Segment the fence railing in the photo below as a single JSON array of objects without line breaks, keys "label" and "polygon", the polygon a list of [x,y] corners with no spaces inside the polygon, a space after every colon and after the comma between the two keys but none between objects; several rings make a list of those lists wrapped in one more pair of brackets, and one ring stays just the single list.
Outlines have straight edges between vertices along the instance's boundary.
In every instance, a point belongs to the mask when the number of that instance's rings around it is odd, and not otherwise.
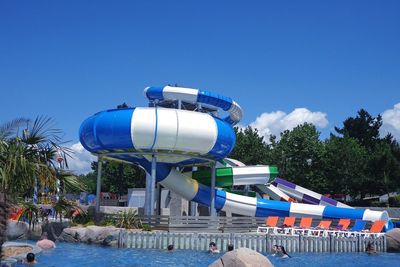
[{"label": "fence railing", "polygon": [[[249,217],[222,217],[200,216],[169,216],[155,215],[157,216],[139,217],[143,223],[151,225],[153,229],[158,230],[181,232],[219,232],[223,233],[230,232],[248,232],[255,231],[258,226],[265,224],[265,218]],[[107,214],[107,217],[115,217],[115,214]]]},{"label": "fence railing", "polygon": [[173,244],[176,249],[207,250],[210,242],[215,242],[221,251],[225,251],[229,243],[233,244],[235,248],[244,247],[252,249],[261,253],[271,253],[272,245],[281,245],[285,247],[288,252],[365,252],[366,247],[370,241],[378,252],[386,252],[386,240],[385,236],[366,238],[361,236],[355,237],[342,237],[330,236],[326,237],[297,235],[299,236],[265,234],[243,233],[184,233],[155,231],[153,232],[137,232],[126,230],[120,232],[119,243],[119,247],[130,248],[166,249],[169,244]]}]

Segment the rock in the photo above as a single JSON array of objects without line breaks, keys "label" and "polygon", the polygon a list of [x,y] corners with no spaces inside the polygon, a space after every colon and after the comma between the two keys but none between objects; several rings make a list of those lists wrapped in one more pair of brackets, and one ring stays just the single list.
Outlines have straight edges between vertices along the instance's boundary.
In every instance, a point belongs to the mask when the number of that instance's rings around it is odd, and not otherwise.
[{"label": "rock", "polygon": [[268,258],[257,252],[247,248],[240,248],[226,253],[221,257],[208,266],[211,267],[221,267],[225,266],[234,267],[273,267],[272,263],[268,259]]},{"label": "rock", "polygon": [[400,252],[400,228],[395,228],[386,233],[387,245],[387,251],[390,252]]},{"label": "rock", "polygon": [[93,226],[89,226],[85,228],[83,227],[77,227],[65,228],[59,238],[60,241],[71,242],[79,242],[91,244],[97,244],[107,246],[118,247],[119,234],[121,229],[111,226],[107,227]]},{"label": "rock", "polygon": [[7,258],[10,257],[16,256],[21,254],[25,254],[25,255],[33,250],[32,247],[28,246],[20,246],[16,247],[12,246],[8,246],[3,249],[3,257]]},{"label": "rock", "polygon": [[8,240],[27,239],[28,235],[28,225],[25,223],[12,220],[8,220],[7,224],[7,228],[6,235]]},{"label": "rock", "polygon": [[56,241],[58,238],[62,233],[65,228],[69,227],[69,223],[67,222],[49,222],[42,225],[42,232],[46,232],[48,235],[48,239],[54,241]]},{"label": "rock", "polygon": [[25,258],[27,253],[31,252],[35,254],[36,255],[42,251],[38,246],[26,243],[6,242],[3,246],[2,248],[4,252],[4,256],[7,260],[12,259],[21,260]]}]

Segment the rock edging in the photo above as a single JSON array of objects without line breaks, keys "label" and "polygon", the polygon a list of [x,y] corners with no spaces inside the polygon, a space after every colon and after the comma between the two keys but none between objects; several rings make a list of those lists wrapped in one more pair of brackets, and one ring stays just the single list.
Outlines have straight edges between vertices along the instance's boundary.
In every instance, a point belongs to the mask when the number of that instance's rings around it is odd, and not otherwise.
[{"label": "rock edging", "polygon": [[87,227],[72,227],[63,229],[62,234],[58,237],[58,241],[64,242],[81,243],[92,244],[96,244],[105,246],[118,247],[120,233],[123,229],[112,226],[105,227],[95,226],[89,226]]}]

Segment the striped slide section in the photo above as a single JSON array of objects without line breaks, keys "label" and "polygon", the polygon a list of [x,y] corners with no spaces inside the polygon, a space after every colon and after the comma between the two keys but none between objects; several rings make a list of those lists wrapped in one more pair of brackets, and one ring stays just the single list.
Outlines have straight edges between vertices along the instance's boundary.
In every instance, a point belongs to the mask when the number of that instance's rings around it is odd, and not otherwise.
[{"label": "striped slide section", "polygon": [[223,120],[230,124],[234,125],[238,123],[241,119],[243,115],[243,112],[240,106],[234,101],[230,98],[211,92],[197,89],[178,87],[164,86],[166,87],[147,87],[144,92],[145,96],[150,100],[155,100],[159,101],[164,100],[179,100],[191,103],[200,103],[210,105],[228,112],[230,115]]},{"label": "striped slide section", "polygon": [[289,197],[289,196],[280,190],[276,187],[271,184],[267,184],[269,185],[256,185],[257,188],[262,192],[267,195],[274,200],[284,201],[289,202],[294,202],[294,199]]},{"label": "striped slide section", "polygon": [[280,178],[276,178],[272,184],[282,191],[288,195],[296,199],[300,202],[305,203],[317,205],[351,208],[353,208],[343,203],[337,201],[300,186]]},{"label": "striped slide section", "polygon": [[[298,203],[294,203],[243,196],[227,192],[220,189],[216,189],[215,194],[215,205],[216,209],[241,215],[262,217],[273,216],[278,216],[282,217],[289,216],[295,216],[299,217],[310,216],[314,218],[325,219],[335,219],[339,218],[360,219],[370,221],[382,220],[386,221],[390,220],[386,211],[374,211],[367,209],[356,209],[344,207],[327,206]],[[197,202],[210,207],[210,202],[211,188],[196,181],[188,176],[181,173],[167,164],[158,164],[157,171],[157,182],[168,188],[188,200]],[[139,162],[148,172],[151,170],[151,163],[144,159]]]},{"label": "striped slide section", "polygon": [[[244,166],[240,167],[224,167],[216,169],[216,186],[221,187],[229,187],[239,185],[244,185],[265,184],[272,181],[276,178],[278,174],[278,170],[276,166]],[[210,185],[211,175],[211,169],[205,169],[192,172],[191,177],[204,185]]]}]

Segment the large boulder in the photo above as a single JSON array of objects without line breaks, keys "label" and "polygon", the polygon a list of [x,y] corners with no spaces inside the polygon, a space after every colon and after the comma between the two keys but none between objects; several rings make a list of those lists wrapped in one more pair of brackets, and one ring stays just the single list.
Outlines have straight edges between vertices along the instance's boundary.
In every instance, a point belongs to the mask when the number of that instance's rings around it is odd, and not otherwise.
[{"label": "large boulder", "polygon": [[93,226],[89,226],[87,227],[77,227],[65,228],[60,236],[58,240],[66,242],[79,242],[91,244],[97,244],[107,246],[117,247],[118,245],[119,236],[121,228],[116,228],[112,226],[107,227]]},{"label": "large boulder", "polygon": [[386,233],[387,245],[387,251],[390,252],[400,252],[400,228],[395,228]]},{"label": "large boulder", "polygon": [[28,237],[28,225],[25,223],[12,220],[8,220],[7,225],[6,235],[8,240],[27,239]]},{"label": "large boulder", "polygon": [[3,256],[7,259],[11,259],[21,260],[25,258],[27,253],[31,252],[35,254],[36,255],[42,251],[38,246],[26,243],[6,242],[2,247],[3,252]]},{"label": "large boulder", "polygon": [[58,238],[62,233],[65,228],[69,227],[69,222],[49,222],[42,224],[42,232],[46,232],[49,240],[55,241],[59,239]]},{"label": "large boulder", "polygon": [[257,252],[247,248],[240,248],[226,253],[221,257],[208,266],[211,267],[221,267],[225,266],[234,267],[273,267],[273,265],[268,259],[268,258]]}]

